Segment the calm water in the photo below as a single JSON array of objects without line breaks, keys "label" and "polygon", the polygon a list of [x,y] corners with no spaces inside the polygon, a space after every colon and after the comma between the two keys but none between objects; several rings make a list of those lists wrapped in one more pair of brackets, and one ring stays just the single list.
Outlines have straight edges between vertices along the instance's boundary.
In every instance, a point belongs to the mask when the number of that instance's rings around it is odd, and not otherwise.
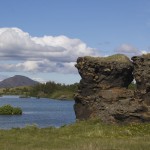
[{"label": "calm water", "polygon": [[19,107],[23,110],[23,115],[17,116],[6,116],[0,115],[0,128],[3,129],[8,129],[18,127],[25,127],[26,125],[30,125],[35,124],[39,127],[41,128],[45,127],[52,126],[58,127],[63,125],[68,124],[75,122],[75,116],[73,108],[74,102],[75,101],[66,101],[52,100],[44,98],[39,99],[33,98],[20,98],[17,96],[2,96],[4,97],[0,97],[0,106],[4,105],[5,104],[11,104],[12,106]]}]

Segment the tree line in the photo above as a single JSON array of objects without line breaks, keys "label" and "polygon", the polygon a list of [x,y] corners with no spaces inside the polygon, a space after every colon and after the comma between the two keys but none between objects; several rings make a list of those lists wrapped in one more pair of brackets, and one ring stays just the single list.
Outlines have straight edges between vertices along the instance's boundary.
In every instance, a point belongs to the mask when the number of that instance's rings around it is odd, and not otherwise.
[{"label": "tree line", "polygon": [[77,89],[78,85],[78,83],[73,84],[69,85],[62,84],[60,83],[56,83],[52,81],[48,82],[44,84],[41,84],[41,83],[34,86],[32,88],[30,91],[30,96],[35,97],[40,97],[55,98],[61,98],[61,96],[65,98],[66,95],[66,99],[71,98],[73,98],[73,95]]},{"label": "tree line", "polygon": [[22,98],[29,97],[46,98],[63,99],[73,99],[75,93],[78,87],[78,83],[76,83],[68,85],[63,84],[59,83],[56,83],[52,81],[50,81],[46,83],[41,83],[37,84],[34,86],[17,87],[11,88],[4,88],[1,92],[0,94],[9,95],[21,95]]}]

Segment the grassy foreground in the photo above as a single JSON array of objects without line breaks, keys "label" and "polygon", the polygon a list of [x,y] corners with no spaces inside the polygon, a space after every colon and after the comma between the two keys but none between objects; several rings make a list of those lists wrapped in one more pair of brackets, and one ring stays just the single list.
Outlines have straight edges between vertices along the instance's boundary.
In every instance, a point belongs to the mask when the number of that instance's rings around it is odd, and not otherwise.
[{"label": "grassy foreground", "polygon": [[27,126],[26,128],[20,129],[19,128],[8,130],[0,130],[0,149],[5,150],[149,150],[150,146],[150,124],[139,124],[122,126],[112,125],[107,125],[95,120],[95,121],[80,122],[67,126],[62,127],[57,129],[52,127],[48,128],[40,129],[35,126]]}]

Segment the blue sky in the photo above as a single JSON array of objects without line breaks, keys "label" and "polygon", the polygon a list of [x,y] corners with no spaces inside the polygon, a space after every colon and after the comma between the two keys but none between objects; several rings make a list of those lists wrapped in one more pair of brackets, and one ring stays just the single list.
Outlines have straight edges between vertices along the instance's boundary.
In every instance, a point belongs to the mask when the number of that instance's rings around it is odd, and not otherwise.
[{"label": "blue sky", "polygon": [[18,74],[25,75],[34,79],[45,81],[53,80],[53,81],[70,84],[70,83],[79,82],[80,78],[74,66],[77,57],[88,55],[97,56],[105,56],[117,53],[124,53],[130,57],[134,55],[141,55],[142,53],[146,53],[150,51],[150,0],[0,0],[0,80]]}]

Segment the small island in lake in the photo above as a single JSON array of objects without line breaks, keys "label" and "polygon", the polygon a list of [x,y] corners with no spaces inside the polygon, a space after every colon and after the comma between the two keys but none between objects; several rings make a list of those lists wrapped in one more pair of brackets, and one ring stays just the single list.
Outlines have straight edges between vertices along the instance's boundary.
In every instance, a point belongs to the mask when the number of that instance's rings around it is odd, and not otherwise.
[{"label": "small island in lake", "polygon": [[3,105],[5,106],[1,106],[0,109],[0,115],[22,115],[22,112],[21,108],[18,107],[14,107],[10,105]]}]

